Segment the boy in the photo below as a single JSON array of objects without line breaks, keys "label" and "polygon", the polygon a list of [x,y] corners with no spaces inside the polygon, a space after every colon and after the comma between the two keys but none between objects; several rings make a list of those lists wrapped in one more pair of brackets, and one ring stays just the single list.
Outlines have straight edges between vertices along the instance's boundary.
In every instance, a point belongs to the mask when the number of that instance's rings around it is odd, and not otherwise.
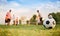
[{"label": "boy", "polygon": [[9,10],[9,13],[8,11],[5,17],[5,23],[7,23],[7,25],[10,25],[11,17],[11,10]]}]

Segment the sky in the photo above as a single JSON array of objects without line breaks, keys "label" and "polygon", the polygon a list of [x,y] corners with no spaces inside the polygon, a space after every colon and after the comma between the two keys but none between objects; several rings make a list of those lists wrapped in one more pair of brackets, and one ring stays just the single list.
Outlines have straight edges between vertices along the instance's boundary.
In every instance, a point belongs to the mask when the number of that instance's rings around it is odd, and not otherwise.
[{"label": "sky", "polygon": [[21,18],[21,16],[26,16],[26,19],[30,19],[32,16],[32,15],[36,14],[36,10],[39,10],[41,15],[43,18],[47,17],[48,14],[54,12],[54,13],[59,12],[60,12],[60,0],[0,0],[0,23],[4,23],[4,19],[7,12],[11,9],[12,10],[12,14],[13,14],[17,17]]}]

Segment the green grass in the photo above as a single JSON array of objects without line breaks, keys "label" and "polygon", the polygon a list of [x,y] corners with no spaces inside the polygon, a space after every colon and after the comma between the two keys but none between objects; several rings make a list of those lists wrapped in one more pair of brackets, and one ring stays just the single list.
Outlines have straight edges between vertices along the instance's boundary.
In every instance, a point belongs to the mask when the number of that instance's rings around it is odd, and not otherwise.
[{"label": "green grass", "polygon": [[47,29],[42,26],[44,25],[16,25],[18,26],[12,25],[10,26],[0,25],[0,36],[60,36],[60,24],[57,24],[55,28],[53,29]]}]

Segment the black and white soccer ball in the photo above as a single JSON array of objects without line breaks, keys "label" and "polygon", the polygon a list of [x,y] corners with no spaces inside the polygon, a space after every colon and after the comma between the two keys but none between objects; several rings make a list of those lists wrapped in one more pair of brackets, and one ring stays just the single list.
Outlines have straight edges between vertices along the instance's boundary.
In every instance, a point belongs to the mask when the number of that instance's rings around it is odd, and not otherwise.
[{"label": "black and white soccer ball", "polygon": [[55,27],[56,25],[56,21],[52,18],[50,19],[48,18],[44,20],[43,23],[43,24],[45,28],[49,28],[50,29]]}]

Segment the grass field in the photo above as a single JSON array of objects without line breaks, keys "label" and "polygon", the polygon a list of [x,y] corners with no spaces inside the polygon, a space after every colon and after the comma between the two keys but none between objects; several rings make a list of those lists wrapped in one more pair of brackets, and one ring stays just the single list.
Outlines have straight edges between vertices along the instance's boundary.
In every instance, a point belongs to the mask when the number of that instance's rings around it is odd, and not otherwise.
[{"label": "grass field", "polygon": [[0,36],[60,36],[60,25],[55,25],[57,26],[53,29],[47,29],[42,26],[44,25],[16,25],[18,26],[12,25],[10,26],[0,25]]}]

